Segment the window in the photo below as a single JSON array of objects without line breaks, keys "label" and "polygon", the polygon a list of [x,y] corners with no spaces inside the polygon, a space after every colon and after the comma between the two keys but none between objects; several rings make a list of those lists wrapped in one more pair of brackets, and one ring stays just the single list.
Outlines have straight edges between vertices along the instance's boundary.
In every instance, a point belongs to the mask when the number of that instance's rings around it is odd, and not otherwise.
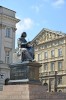
[{"label": "window", "polygon": [[38,54],[38,61],[42,60],[41,59],[41,54]]},{"label": "window", "polygon": [[48,53],[46,51],[44,54],[44,58],[47,59],[48,57]]},{"label": "window", "polygon": [[9,63],[9,54],[10,52],[9,51],[5,51],[5,63]]},{"label": "window", "polygon": [[62,48],[58,49],[58,55],[59,57],[62,56],[62,49],[60,49]]},{"label": "window", "polygon": [[62,61],[61,61],[59,62],[58,63],[58,71],[62,70]]},{"label": "window", "polygon": [[62,76],[58,76],[58,85],[61,84],[62,84]]},{"label": "window", "polygon": [[44,65],[44,70],[45,72],[48,71],[48,64],[46,62]]},{"label": "window", "polygon": [[10,37],[11,28],[10,30],[10,28],[6,28],[6,37]]},{"label": "window", "polygon": [[35,51],[38,51],[38,48],[35,48]]},{"label": "window", "polygon": [[45,91],[48,91],[48,84],[45,82],[43,85],[45,89]]},{"label": "window", "polygon": [[54,50],[52,50],[51,53],[51,57],[54,57]]},{"label": "window", "polygon": [[54,62],[51,62],[51,71],[54,71],[55,69],[55,67]]},{"label": "window", "polygon": [[59,43],[59,44],[63,44],[64,42],[64,40],[60,40]]}]

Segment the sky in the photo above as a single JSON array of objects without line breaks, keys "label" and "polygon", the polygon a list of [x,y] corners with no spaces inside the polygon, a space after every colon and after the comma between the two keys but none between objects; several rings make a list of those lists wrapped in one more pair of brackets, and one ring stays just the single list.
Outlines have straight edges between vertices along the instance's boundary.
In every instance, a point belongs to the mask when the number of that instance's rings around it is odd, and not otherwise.
[{"label": "sky", "polygon": [[27,34],[27,41],[31,41],[43,28],[46,28],[51,30],[60,31],[64,33],[66,33],[66,0],[0,0],[0,6],[2,6],[12,10],[16,11],[16,18],[20,19],[20,22],[17,24],[16,25],[17,28],[15,40],[15,47],[17,47],[17,40],[21,35],[22,32],[26,32]]}]

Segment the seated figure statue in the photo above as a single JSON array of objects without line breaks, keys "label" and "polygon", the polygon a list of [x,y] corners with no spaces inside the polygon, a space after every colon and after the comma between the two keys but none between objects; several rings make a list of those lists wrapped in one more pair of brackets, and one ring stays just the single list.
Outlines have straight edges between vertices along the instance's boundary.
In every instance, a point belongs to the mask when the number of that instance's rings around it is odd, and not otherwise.
[{"label": "seated figure statue", "polygon": [[21,36],[18,40],[18,48],[19,50],[17,54],[20,56],[21,56],[21,61],[32,61],[34,58],[34,51],[33,46],[30,45],[30,42],[27,42],[25,38],[27,34],[25,33],[27,32],[23,32],[21,35]]}]

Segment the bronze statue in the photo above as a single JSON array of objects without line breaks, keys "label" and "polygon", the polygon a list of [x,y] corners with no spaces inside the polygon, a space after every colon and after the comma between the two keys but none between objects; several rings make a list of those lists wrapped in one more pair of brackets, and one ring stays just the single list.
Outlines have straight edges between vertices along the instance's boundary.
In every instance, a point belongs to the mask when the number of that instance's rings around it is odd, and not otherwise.
[{"label": "bronze statue", "polygon": [[30,45],[30,42],[27,42],[25,38],[26,38],[27,35],[26,32],[24,32],[20,35],[22,36],[18,39],[18,48],[19,50],[18,55],[21,55],[21,60],[24,61],[32,61],[34,58],[34,51],[33,46]]}]

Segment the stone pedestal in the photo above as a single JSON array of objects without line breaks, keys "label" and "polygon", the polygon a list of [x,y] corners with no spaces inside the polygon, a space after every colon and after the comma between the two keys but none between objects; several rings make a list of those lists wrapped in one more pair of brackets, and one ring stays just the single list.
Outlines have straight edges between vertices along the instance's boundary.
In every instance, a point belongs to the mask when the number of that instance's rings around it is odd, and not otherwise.
[{"label": "stone pedestal", "polygon": [[31,84],[33,85],[29,84],[24,84],[22,85],[7,85],[3,87],[3,91],[0,91],[0,100],[43,100],[42,97],[43,92],[44,94],[44,90],[43,86],[39,85],[35,85]]},{"label": "stone pedestal", "polygon": [[9,84],[13,85],[20,84],[28,83],[31,84],[29,83],[34,84],[38,84],[36,83],[40,84],[39,77],[39,67],[41,66],[38,62],[32,61],[24,61],[24,62],[12,64],[10,66],[10,79],[8,83]]}]

